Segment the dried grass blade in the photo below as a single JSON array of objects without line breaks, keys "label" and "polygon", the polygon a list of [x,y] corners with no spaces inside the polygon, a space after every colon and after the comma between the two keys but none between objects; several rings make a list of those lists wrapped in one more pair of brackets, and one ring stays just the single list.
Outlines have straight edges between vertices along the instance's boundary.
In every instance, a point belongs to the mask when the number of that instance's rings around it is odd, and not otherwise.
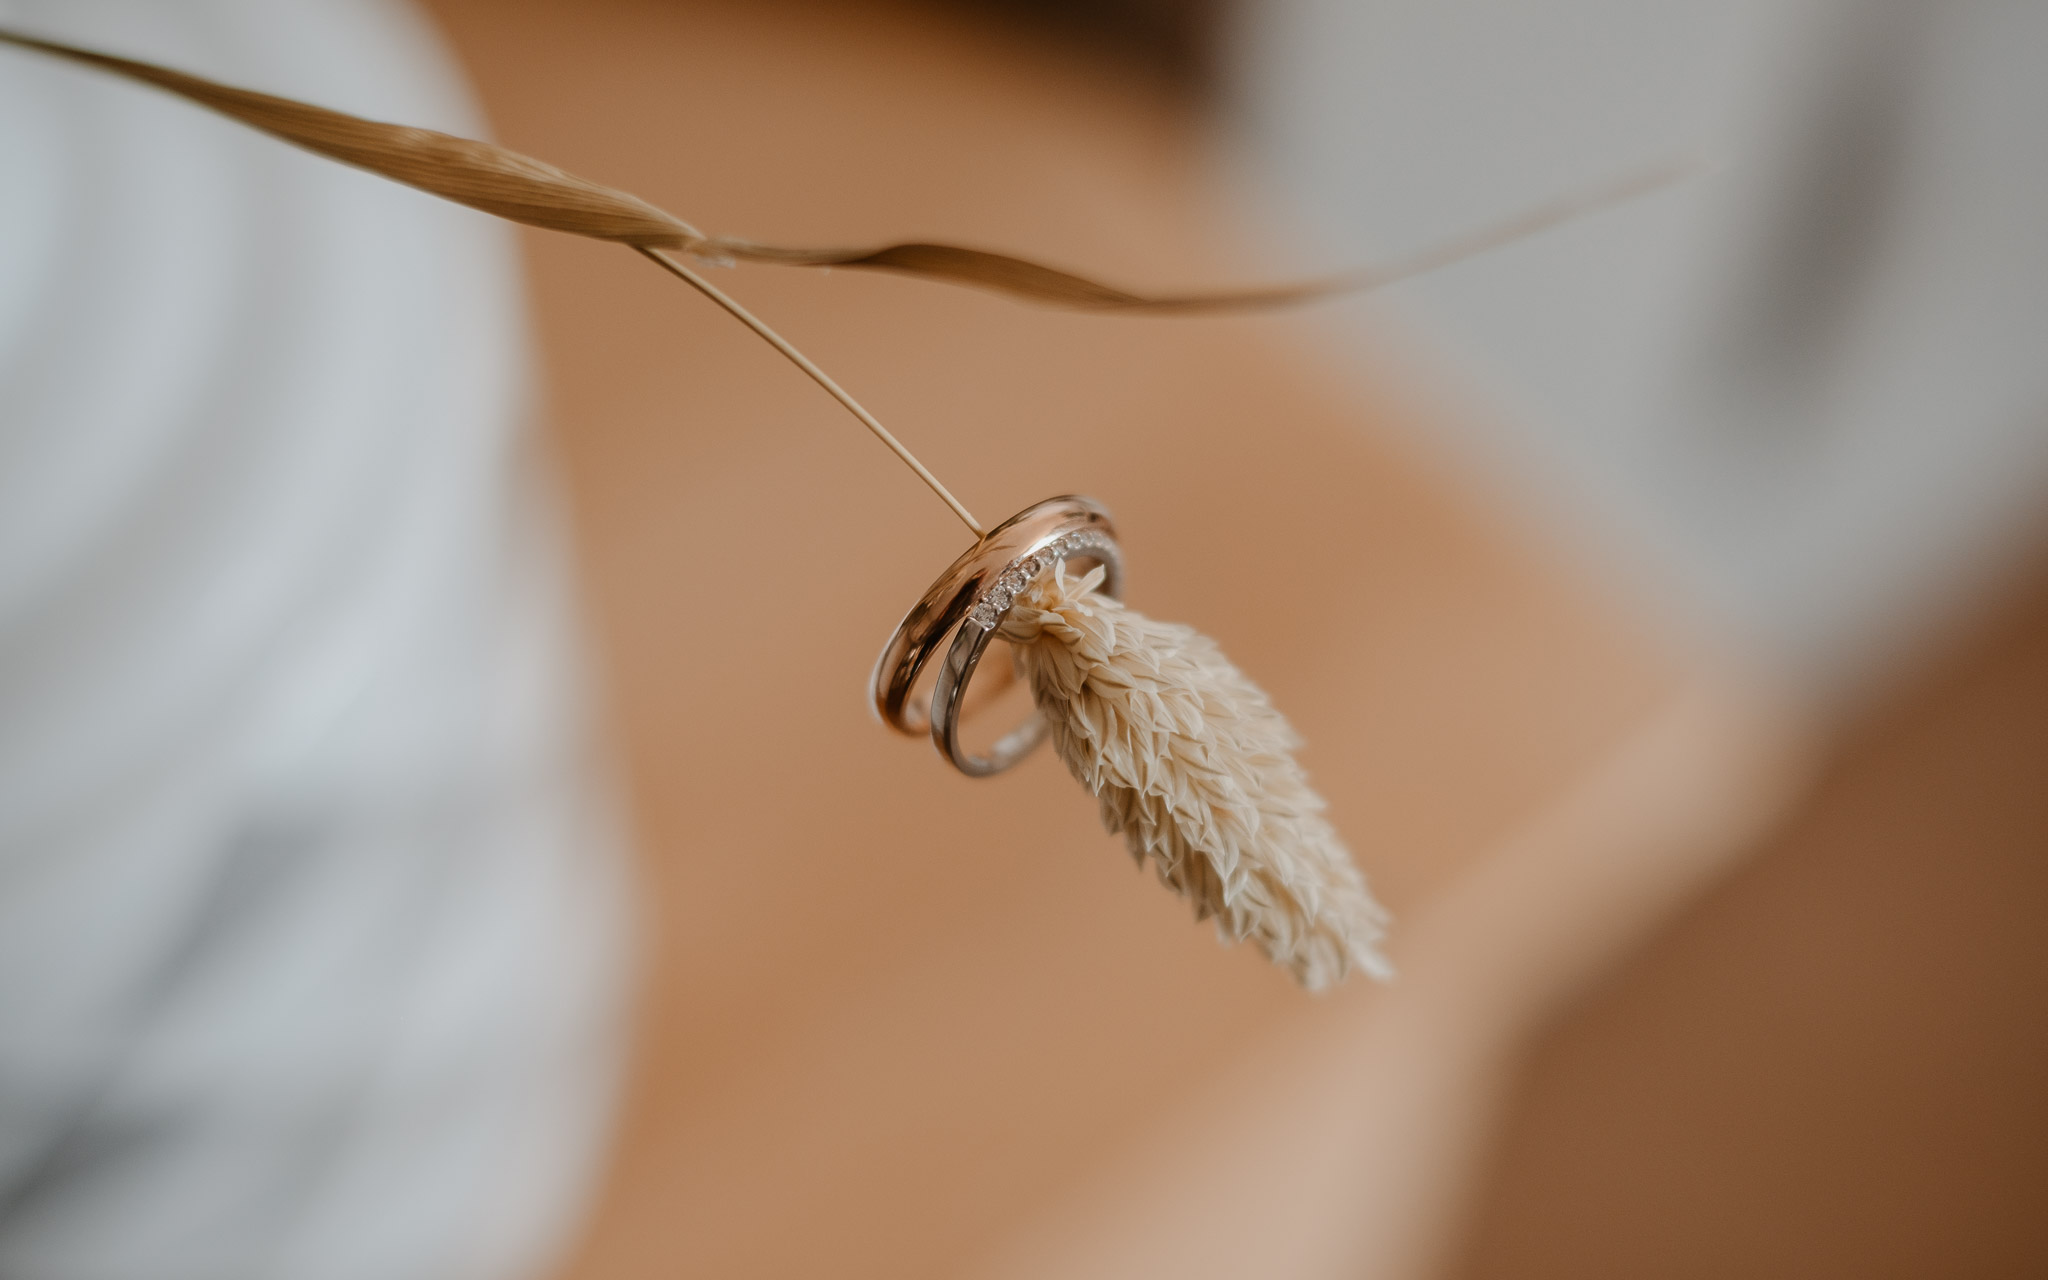
[{"label": "dried grass blade", "polygon": [[241,89],[150,64],[0,29],[0,42],[52,54],[159,87],[305,149],[494,215],[524,224],[649,249],[677,249],[714,260],[734,259],[779,265],[877,270],[978,287],[1029,300],[1081,310],[1149,314],[1256,311],[1374,288],[1437,268],[1670,183],[1693,170],[1690,164],[1659,167],[1598,192],[1549,205],[1386,266],[1282,285],[1182,294],[1146,295],[1016,256],[951,244],[916,242],[861,248],[812,248],[773,246],[733,237],[706,237],[683,220],[629,193],[605,187],[503,147],[420,128],[373,121],[277,96]]},{"label": "dried grass blade", "polygon": [[1024,299],[1085,310],[1139,312],[1179,312],[1249,310],[1285,305],[1357,287],[1345,278],[1234,292],[1152,296],[1134,293],[1097,280],[1010,255],[948,244],[915,242],[872,248],[812,249],[771,246],[716,236],[696,251],[704,254],[769,264],[878,270],[980,287]]},{"label": "dried grass blade", "polygon": [[1299,282],[1224,291],[1155,295],[1136,294],[1080,275],[1005,254],[945,244],[916,242],[866,248],[810,249],[770,246],[728,237],[714,237],[693,251],[705,255],[784,265],[883,270],[987,288],[1013,296],[1085,310],[1146,313],[1244,312],[1289,306],[1346,293],[1360,292],[1426,273],[1668,185],[1696,171],[1696,162],[1684,160],[1649,168],[1602,188],[1541,206],[1387,264]]},{"label": "dried grass blade", "polygon": [[575,176],[543,162],[496,145],[420,128],[373,121],[289,99],[233,87],[147,63],[0,30],[0,42],[55,55],[158,87],[307,150],[491,214],[528,225],[643,247],[690,249],[706,239],[695,228],[640,198]]}]

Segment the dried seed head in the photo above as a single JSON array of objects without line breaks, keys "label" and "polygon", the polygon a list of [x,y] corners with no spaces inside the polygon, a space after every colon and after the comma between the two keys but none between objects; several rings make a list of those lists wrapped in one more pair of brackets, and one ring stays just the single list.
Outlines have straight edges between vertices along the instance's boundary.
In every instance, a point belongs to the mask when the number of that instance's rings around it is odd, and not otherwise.
[{"label": "dried seed head", "polygon": [[1214,642],[1185,626],[1158,623],[1095,591],[1103,571],[1071,578],[1062,562],[1038,576],[1015,601],[999,633],[1013,644],[1061,760],[1098,798],[1105,827],[1123,835],[1135,860],[1152,863],[1163,882],[1193,902],[1198,919],[1214,917],[1225,940],[1250,940],[1311,990],[1326,987],[1356,967],[1384,980],[1392,970],[1376,948],[1387,922],[1292,754],[1299,740],[1268,698],[1227,661]]}]

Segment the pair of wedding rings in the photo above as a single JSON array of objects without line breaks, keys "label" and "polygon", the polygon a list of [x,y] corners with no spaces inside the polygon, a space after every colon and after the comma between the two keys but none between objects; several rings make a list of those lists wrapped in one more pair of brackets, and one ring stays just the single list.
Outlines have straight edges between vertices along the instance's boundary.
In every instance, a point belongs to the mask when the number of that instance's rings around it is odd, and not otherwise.
[{"label": "pair of wedding rings", "polygon": [[[949,566],[899,624],[878,660],[871,682],[872,706],[885,724],[912,736],[929,733],[940,753],[966,775],[981,777],[999,773],[1023,759],[1046,735],[1047,725],[1038,711],[999,739],[985,756],[968,750],[961,740],[959,724],[969,682],[1017,594],[1040,572],[1062,559],[1081,571],[1098,564],[1106,571],[1101,590],[1120,599],[1123,585],[1123,561],[1108,511],[1090,498],[1068,495],[1040,501],[997,526]],[[952,638],[932,691],[929,713],[912,696],[924,669],[950,634]]]}]

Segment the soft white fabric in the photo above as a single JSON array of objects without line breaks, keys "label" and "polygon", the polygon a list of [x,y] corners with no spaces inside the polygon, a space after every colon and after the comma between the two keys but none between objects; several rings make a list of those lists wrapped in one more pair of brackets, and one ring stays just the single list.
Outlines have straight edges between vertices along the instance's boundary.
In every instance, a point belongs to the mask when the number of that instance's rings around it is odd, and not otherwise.
[{"label": "soft white fabric", "polygon": [[[301,153],[154,92],[19,51],[0,50],[0,704],[0,1273],[10,1277],[510,1277],[539,1267],[572,1221],[603,1131],[614,1079],[622,960],[618,838],[589,758],[560,546],[529,444],[521,301],[508,236],[488,219]],[[382,117],[470,132],[479,127],[418,15],[378,0],[0,0],[6,24]]]},{"label": "soft white fabric", "polygon": [[1320,227],[1323,245],[1362,257],[1389,255],[1682,154],[1703,158],[1708,172],[1682,186],[1409,284],[1370,304],[1426,331],[1478,402],[1465,450],[1551,513],[1567,513],[1684,617],[1782,674],[1824,694],[1849,692],[1921,644],[2042,529],[2048,447],[2048,4],[1981,0],[1264,0],[1244,7],[1240,121],[1261,171]]}]

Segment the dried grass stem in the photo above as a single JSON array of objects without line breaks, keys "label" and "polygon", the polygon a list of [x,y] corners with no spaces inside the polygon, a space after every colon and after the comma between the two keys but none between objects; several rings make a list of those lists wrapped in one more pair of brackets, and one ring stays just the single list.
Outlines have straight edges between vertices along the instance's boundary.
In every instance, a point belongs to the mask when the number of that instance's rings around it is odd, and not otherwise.
[{"label": "dried grass stem", "polygon": [[741,305],[695,272],[655,248],[636,246],[639,252],[679,278],[734,316],[804,372],[859,420],[904,463],[953,511],[978,539],[985,535],[986,529],[914,455],[870,413],[811,360]]}]

